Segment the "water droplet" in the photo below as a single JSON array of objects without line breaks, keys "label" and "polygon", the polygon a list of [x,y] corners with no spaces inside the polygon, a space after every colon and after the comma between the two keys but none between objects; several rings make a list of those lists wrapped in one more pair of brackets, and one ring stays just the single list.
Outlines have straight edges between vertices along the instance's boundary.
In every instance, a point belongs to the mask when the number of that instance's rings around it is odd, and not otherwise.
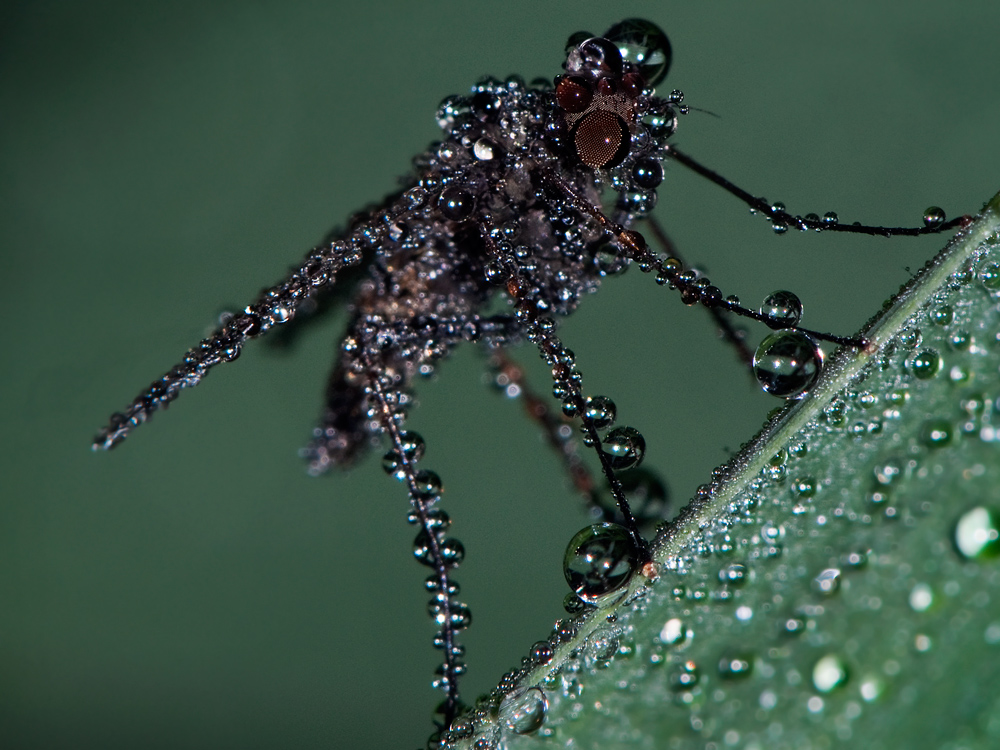
[{"label": "water droplet", "polygon": [[618,628],[610,626],[606,626],[597,629],[588,636],[584,652],[585,658],[589,666],[596,668],[604,668],[608,666],[619,650],[620,638],[620,632]]},{"label": "water droplet", "polygon": [[627,529],[617,524],[601,523],[585,527],[571,539],[564,557],[564,574],[570,587],[582,601],[591,603],[626,586],[638,566],[639,552],[635,541]]},{"label": "water droplet", "polygon": [[539,641],[533,645],[529,653],[529,658],[533,664],[547,664],[552,660],[554,652],[551,644],[547,641]]},{"label": "water droplet", "polygon": [[718,667],[719,676],[725,679],[742,679],[750,676],[753,665],[753,655],[746,653],[740,653],[725,656],[721,658]]},{"label": "water droplet", "polygon": [[817,661],[813,669],[812,679],[814,687],[820,692],[828,693],[845,684],[848,678],[848,672],[846,664],[838,655],[828,654]]},{"label": "water droplet", "polygon": [[678,618],[672,618],[667,620],[661,629],[659,635],[659,639],[662,644],[671,646],[681,644],[687,639],[688,635],[686,626],[682,620]]},{"label": "water droplet", "polygon": [[807,477],[800,477],[794,480],[791,487],[793,494],[800,498],[810,498],[814,496],[817,490],[817,484],[815,478],[806,476]]},{"label": "water droplet", "polygon": [[442,483],[439,476],[435,472],[427,470],[422,470],[417,472],[414,478],[417,493],[423,499],[434,499],[440,496],[442,489]]},{"label": "water droplet", "polygon": [[803,307],[799,298],[792,291],[778,290],[767,296],[759,309],[761,315],[767,316],[772,319],[764,322],[772,329],[790,328],[798,325],[802,315]]},{"label": "water droplet", "polygon": [[608,457],[609,462],[613,469],[620,471],[638,466],[644,457],[645,449],[645,441],[641,433],[630,427],[618,427],[609,432],[603,441],[603,451]]},{"label": "water droplet", "polygon": [[930,206],[923,212],[923,222],[926,227],[931,228],[937,227],[945,222],[946,218],[946,214],[940,207],[934,206]]},{"label": "water droplet", "polygon": [[952,333],[948,339],[949,346],[956,351],[961,351],[968,350],[972,343],[972,336],[968,331],[960,330]]},{"label": "water droplet", "polygon": [[617,414],[616,404],[611,399],[604,396],[594,396],[586,399],[586,403],[584,411],[584,417],[590,421],[596,429],[602,429],[611,426],[615,421]]},{"label": "water droplet", "polygon": [[497,148],[493,142],[487,138],[479,138],[473,146],[473,153],[476,158],[481,161],[490,161],[495,157]]},{"label": "water droplet", "polygon": [[981,282],[986,289],[990,291],[996,291],[1000,290],[1000,264],[996,263],[989,263],[980,270],[979,277]]},{"label": "water droplet", "polygon": [[827,225],[835,225],[839,223],[839,219],[838,215],[834,212],[826,212],[823,217],[823,223]]},{"label": "water droplet", "polygon": [[699,680],[699,671],[695,662],[689,660],[680,665],[680,668],[675,671],[670,675],[669,680],[670,687],[675,691],[685,691],[690,690],[696,686]]},{"label": "water droplet", "polygon": [[995,557],[1000,555],[1000,519],[993,509],[981,506],[977,506],[965,512],[959,519],[955,527],[954,539],[957,550],[964,557],[968,559],[978,559]]},{"label": "water droplet", "polygon": [[649,87],[654,87],[666,76],[671,62],[672,52],[668,38],[660,28],[651,22],[635,18],[631,18],[615,24],[606,32],[605,37],[617,47],[624,62],[633,65]]},{"label": "water droplet", "polygon": [[939,372],[942,363],[940,355],[933,349],[924,349],[915,355],[909,362],[909,368],[916,379],[927,380],[933,377]]},{"label": "water droplet", "polygon": [[933,592],[930,586],[925,583],[917,583],[911,590],[909,597],[909,603],[912,609],[917,612],[924,612],[933,604]]},{"label": "water droplet", "polygon": [[926,446],[930,448],[938,448],[948,445],[951,441],[953,427],[947,420],[935,419],[926,422],[921,426],[920,433],[920,441]]},{"label": "water droplet", "polygon": [[438,202],[438,207],[444,217],[453,221],[463,221],[471,216],[475,208],[476,202],[473,194],[461,187],[449,187],[441,192]]},{"label": "water droplet", "polygon": [[749,579],[749,571],[745,565],[738,563],[734,563],[722,569],[719,573],[719,580],[723,583],[733,586],[742,586]]},{"label": "water droplet", "polygon": [[943,326],[949,325],[954,319],[954,309],[948,305],[941,305],[933,310],[931,314],[931,319],[935,324]]},{"label": "water droplet", "polygon": [[813,590],[822,594],[829,595],[834,593],[839,590],[841,579],[841,571],[836,568],[829,568],[824,570],[813,580],[812,585]]},{"label": "water droplet", "polygon": [[875,478],[880,484],[888,486],[896,482],[901,476],[903,469],[901,462],[897,459],[888,459],[875,467],[874,472]]},{"label": "water droplet", "polygon": [[516,689],[505,697],[500,704],[498,711],[498,718],[504,727],[515,734],[524,735],[537,731],[544,723],[548,705],[547,699],[542,690],[536,687]]},{"label": "water droplet", "polygon": [[800,331],[790,330],[782,330],[766,337],[755,352],[753,362],[754,374],[764,390],[773,395],[785,398],[799,397],[811,387],[819,375],[823,361],[822,352],[815,340]]},{"label": "water droplet", "polygon": [[654,189],[663,181],[663,168],[659,160],[651,157],[645,157],[637,160],[632,168],[632,178],[638,186],[650,190]]},{"label": "water droplet", "polygon": [[870,702],[874,701],[880,697],[884,691],[885,687],[884,683],[881,678],[873,675],[869,675],[864,678],[859,687],[859,692],[863,700]]}]

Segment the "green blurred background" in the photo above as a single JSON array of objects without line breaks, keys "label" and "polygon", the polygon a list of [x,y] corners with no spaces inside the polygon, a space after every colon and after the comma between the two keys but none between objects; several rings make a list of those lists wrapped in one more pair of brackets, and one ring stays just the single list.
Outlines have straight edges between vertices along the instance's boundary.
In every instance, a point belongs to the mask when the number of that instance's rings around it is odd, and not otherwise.
[{"label": "green blurred background", "polygon": [[[555,75],[567,35],[581,28],[600,33],[622,16],[648,17],[670,33],[676,61],[665,87],[682,88],[690,104],[715,112],[682,118],[676,142],[741,185],[801,212],[835,210],[846,220],[915,224],[926,205],[940,204],[951,214],[973,211],[999,187],[1000,7],[995,2],[868,2],[746,2],[258,3],[7,2],[0,12],[0,286],[9,320],[2,384],[4,425],[0,472],[0,748],[412,747],[424,744],[437,695],[428,686],[435,662],[420,567],[412,561],[405,495],[370,458],[351,473],[310,479],[295,452],[308,438],[344,315],[309,331],[291,353],[255,344],[109,456],[88,451],[95,430],[203,335],[221,310],[244,305],[349,213],[392,189],[413,156],[438,135],[433,115],[438,102],[485,74]],[[411,426],[428,440],[425,466],[439,472],[467,558],[457,575],[472,611],[465,695],[488,690],[561,615],[563,545],[587,520],[532,423],[483,383],[480,354],[465,348],[421,386]],[[690,310],[634,270],[609,284],[561,329],[583,370],[586,391],[614,396],[622,423],[640,428],[648,442],[647,465],[664,473],[679,504],[752,433],[775,402],[753,389],[700,310]],[[853,332],[941,243],[934,238],[911,241],[773,233],[735,200],[679,167],[670,167],[658,211],[676,243],[724,289],[754,303],[774,288],[792,288],[805,300],[807,325],[840,333]],[[548,390],[534,354],[524,349],[540,391]]]}]

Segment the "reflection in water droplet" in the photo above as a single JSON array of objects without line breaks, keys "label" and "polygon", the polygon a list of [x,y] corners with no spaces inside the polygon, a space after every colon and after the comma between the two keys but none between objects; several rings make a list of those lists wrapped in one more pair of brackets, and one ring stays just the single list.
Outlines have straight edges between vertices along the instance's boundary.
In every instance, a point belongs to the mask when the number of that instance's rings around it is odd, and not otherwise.
[{"label": "reflection in water droplet", "polygon": [[820,692],[827,693],[843,685],[848,680],[848,672],[846,664],[838,655],[828,654],[817,661],[813,669],[812,679],[814,687]]},{"label": "reflection in water droplet", "polygon": [[537,686],[529,688],[518,688],[506,696],[501,703],[498,710],[498,717],[503,726],[513,733],[523,735],[537,731],[544,724],[548,703],[544,693]]},{"label": "reflection in water droplet", "polygon": [[564,574],[569,585],[581,600],[591,603],[626,586],[638,565],[639,552],[635,541],[627,529],[617,524],[602,523],[585,527],[571,539],[564,557]]},{"label": "reflection in water droplet", "polygon": [[761,343],[755,353],[753,361],[754,374],[764,390],[773,395],[785,398],[791,398],[800,396],[811,387],[820,373],[823,357],[817,342],[809,336],[799,331],[791,330],[783,330],[770,335]]},{"label": "reflection in water droplet", "polygon": [[977,559],[995,557],[1000,554],[1000,521],[996,512],[990,508],[978,506],[964,513],[959,519],[956,525],[954,536],[955,545],[959,553],[967,559]]}]

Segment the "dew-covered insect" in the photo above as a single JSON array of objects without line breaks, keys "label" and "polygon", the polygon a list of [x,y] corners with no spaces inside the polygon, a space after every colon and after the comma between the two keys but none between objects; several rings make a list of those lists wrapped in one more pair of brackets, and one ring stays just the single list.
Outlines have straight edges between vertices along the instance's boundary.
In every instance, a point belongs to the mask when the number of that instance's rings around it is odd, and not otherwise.
[{"label": "dew-covered insect", "polygon": [[[666,77],[672,54],[666,35],[651,22],[628,18],[599,36],[581,32],[568,39],[563,73],[551,80],[482,79],[468,95],[445,98],[437,112],[443,137],[417,159],[417,166],[403,189],[354,217],[346,231],[310,251],[294,271],[187,353],[184,360],[145,390],[96,437],[94,448],[111,449],[184,388],[197,384],[215,365],[237,359],[244,343],[300,315],[351,266],[364,269],[350,306],[352,317],[327,387],[322,419],[306,452],[312,473],[351,465],[371,446],[387,440],[384,469],[405,485],[416,535],[413,554],[428,569],[429,612],[437,627],[433,645],[444,653],[433,684],[446,694],[439,711],[441,729],[451,724],[461,710],[457,683],[465,668],[458,634],[472,622],[469,610],[458,598],[453,572],[465,556],[462,544],[448,534],[450,520],[438,504],[442,480],[419,464],[425,449],[420,436],[404,428],[414,379],[465,340],[490,350],[498,376],[527,389],[502,351],[512,342],[531,341],[549,367],[562,418],[540,408],[533,413],[562,454],[578,489],[591,494],[594,482],[569,448],[562,420],[578,422],[584,444],[594,451],[614,504],[601,510],[605,522],[585,527],[569,544],[564,572],[581,608],[621,589],[635,574],[650,574],[647,542],[626,496],[627,471],[641,463],[646,442],[635,428],[614,425],[619,414],[611,398],[586,392],[574,355],[557,336],[558,322],[606,277],[633,263],[688,304],[708,307],[734,344],[742,346],[727,316],[750,318],[777,330],[756,353],[754,368],[766,390],[788,398],[807,391],[822,365],[817,340],[862,347],[865,341],[811,331],[798,325],[802,307],[790,292],[774,293],[760,310],[749,309],[682,264],[654,223],[664,253],[654,252],[634,226],[654,207],[666,159],[672,159],[723,187],[766,218],[775,228],[889,235],[939,232],[958,225],[930,209],[921,228],[892,228],[841,224],[833,214],[798,216],[750,195],[668,143],[686,109],[680,91],[657,97],[653,89]],[[550,660],[557,637],[534,645],[526,664],[538,665]],[[501,692],[513,685],[517,674],[501,683]]]}]

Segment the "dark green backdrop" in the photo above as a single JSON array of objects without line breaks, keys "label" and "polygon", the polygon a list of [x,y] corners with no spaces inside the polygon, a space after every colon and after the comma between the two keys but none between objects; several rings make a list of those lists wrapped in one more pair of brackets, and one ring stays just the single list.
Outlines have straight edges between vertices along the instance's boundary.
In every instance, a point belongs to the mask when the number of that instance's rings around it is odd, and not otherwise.
[{"label": "dark green backdrop", "polygon": [[[140,10],[131,2],[8,2],[0,13],[0,284],[5,313],[0,522],[0,746],[7,748],[415,747],[430,730],[432,649],[420,568],[411,559],[405,495],[370,459],[350,474],[311,480],[295,454],[309,434],[342,316],[287,354],[256,344],[109,456],[88,451],[95,428],[199,339],[222,308],[245,304],[348,213],[387,192],[437,130],[432,116],[439,100],[487,74],[555,75],[568,33],[584,28],[599,33],[620,16],[646,16],[669,30],[676,54],[668,86],[683,88],[690,104],[721,115],[692,114],[682,120],[677,142],[738,183],[800,211],[836,209],[844,219],[911,224],[933,202],[953,213],[976,210],[1000,185],[997,142],[1000,9],[996,3],[877,2],[557,3],[165,3]],[[412,424],[429,442],[425,464],[445,478],[447,508],[468,551],[457,577],[473,610],[466,695],[487,691],[560,616],[562,546],[586,520],[531,423],[481,383],[479,356],[466,349],[422,386]],[[752,432],[775,402],[752,389],[700,311],[688,309],[634,271],[610,283],[562,329],[581,364],[587,391],[615,397],[621,421],[644,431],[649,465],[664,472],[681,502]],[[725,291],[756,301],[775,288],[792,288],[805,300],[808,325],[849,334],[936,249],[937,240],[891,241],[810,235],[777,237],[729,196],[674,166],[662,189],[660,216],[687,257],[698,260]]]}]

